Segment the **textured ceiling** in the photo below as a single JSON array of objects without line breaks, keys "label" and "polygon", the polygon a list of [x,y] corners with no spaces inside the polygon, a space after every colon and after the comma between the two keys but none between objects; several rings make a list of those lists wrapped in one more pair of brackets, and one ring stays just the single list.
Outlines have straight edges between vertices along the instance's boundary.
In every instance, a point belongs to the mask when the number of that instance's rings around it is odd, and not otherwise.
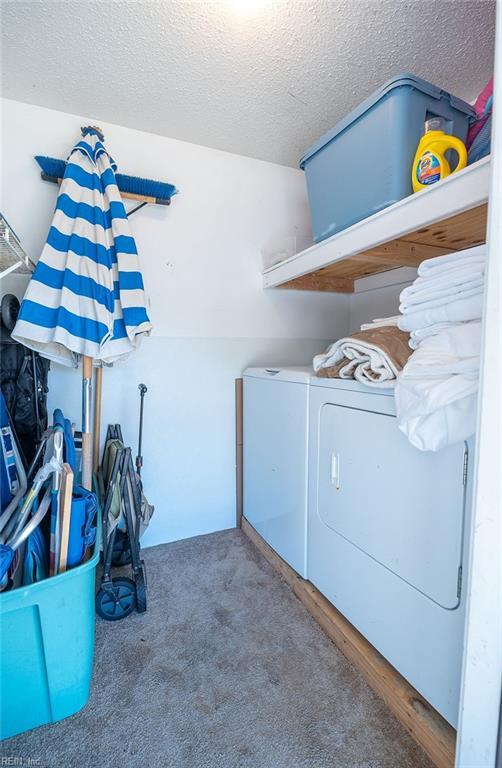
[{"label": "textured ceiling", "polygon": [[489,0],[317,0],[301,1],[248,0],[139,2],[116,0],[2,1],[3,94],[7,97],[292,166],[308,146],[389,77],[405,71],[417,74],[470,101],[476,96],[491,75],[493,61],[494,3]]}]

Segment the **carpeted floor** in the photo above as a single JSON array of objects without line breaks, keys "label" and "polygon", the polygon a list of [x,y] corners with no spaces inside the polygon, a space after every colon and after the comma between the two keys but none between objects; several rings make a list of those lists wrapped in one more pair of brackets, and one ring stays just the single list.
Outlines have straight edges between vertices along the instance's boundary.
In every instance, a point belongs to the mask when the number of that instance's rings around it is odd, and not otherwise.
[{"label": "carpeted floor", "polygon": [[74,716],[55,725],[43,727],[3,742],[0,756],[22,758],[24,764],[73,768],[158,768],[422,768],[432,767],[428,759],[311,618],[305,609],[240,531],[232,530],[144,550],[149,582],[149,612],[135,615],[115,624],[97,621],[96,654],[92,693],[88,707]]}]

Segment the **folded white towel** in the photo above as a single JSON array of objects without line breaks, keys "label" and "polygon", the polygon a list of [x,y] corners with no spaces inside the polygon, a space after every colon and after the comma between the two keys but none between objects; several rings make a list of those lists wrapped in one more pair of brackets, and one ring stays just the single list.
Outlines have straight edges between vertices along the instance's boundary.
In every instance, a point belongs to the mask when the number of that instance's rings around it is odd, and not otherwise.
[{"label": "folded white towel", "polygon": [[367,330],[378,327],[397,326],[398,322],[400,318],[400,315],[396,315],[385,318],[377,318],[369,323],[362,324],[360,327],[360,330]]},{"label": "folded white towel", "polygon": [[481,343],[481,321],[460,324],[455,324],[442,330],[422,341],[416,352],[409,359],[403,370],[403,375],[407,378],[441,378],[458,373],[477,376],[479,371],[479,359]]},{"label": "folded white towel", "polygon": [[485,273],[485,269],[486,265],[484,261],[478,262],[464,269],[455,268],[442,272],[436,276],[432,276],[418,277],[414,280],[413,284],[404,289],[403,293],[407,297],[414,294],[433,287],[438,289],[482,279]]},{"label": "folded white towel", "polygon": [[424,339],[405,365],[397,383],[395,391],[398,426],[408,437],[411,443],[421,450],[436,450],[467,438],[474,433],[475,427],[481,339],[481,322],[472,322],[446,328],[432,336]]},{"label": "folded white towel", "polygon": [[471,265],[475,262],[482,262],[486,261],[486,244],[468,249],[452,253],[426,260],[419,265],[418,270],[418,276],[426,276],[435,277],[455,267],[463,267]]},{"label": "folded white towel", "polygon": [[380,358],[373,354],[368,354],[359,350],[352,350],[353,357],[347,358],[347,362],[338,370],[338,377],[342,379],[359,381],[361,383],[374,387],[379,387],[390,388],[395,386],[396,380],[396,376],[387,364],[388,359],[384,356]]},{"label": "folded white towel", "polygon": [[486,267],[486,257],[476,257],[466,262],[452,263],[443,264],[443,266],[437,265],[425,270],[421,269],[423,263],[419,266],[420,272],[417,271],[417,279],[431,281],[431,280],[450,279],[454,277],[458,277],[468,279],[473,273],[477,272],[484,271]]},{"label": "folded white towel", "polygon": [[412,331],[410,335],[409,346],[413,349],[417,349],[419,345],[424,339],[437,334],[439,332],[448,328],[457,326],[459,323],[451,322],[445,322],[441,323],[438,323],[419,329]]},{"label": "folded white towel", "polygon": [[449,303],[436,306],[402,315],[398,322],[398,326],[401,330],[411,332],[437,323],[450,322],[462,322],[479,319],[482,315],[483,303],[483,294],[480,292],[466,298],[458,299]]},{"label": "folded white towel", "polygon": [[378,387],[388,387],[393,386],[400,370],[390,355],[381,347],[368,341],[351,337],[347,337],[336,341],[328,347],[327,351],[314,357],[313,368],[316,373],[322,368],[331,368],[346,359],[346,363],[338,372],[339,378],[355,379],[365,384]]},{"label": "folded white towel", "polygon": [[401,300],[399,307],[402,314],[406,314],[418,311],[429,309],[474,296],[483,292],[484,278],[478,281],[468,283],[461,286],[452,286],[450,289],[444,288],[437,290],[432,289],[411,297],[406,300]]},{"label": "folded white towel", "polygon": [[465,290],[474,284],[483,283],[485,271],[483,267],[472,270],[467,275],[462,271],[460,274],[457,270],[453,270],[452,274],[433,279],[427,278],[416,278],[414,282],[401,291],[400,298],[400,302],[421,301],[419,297],[423,295],[427,298],[431,293],[447,290],[456,291]]}]

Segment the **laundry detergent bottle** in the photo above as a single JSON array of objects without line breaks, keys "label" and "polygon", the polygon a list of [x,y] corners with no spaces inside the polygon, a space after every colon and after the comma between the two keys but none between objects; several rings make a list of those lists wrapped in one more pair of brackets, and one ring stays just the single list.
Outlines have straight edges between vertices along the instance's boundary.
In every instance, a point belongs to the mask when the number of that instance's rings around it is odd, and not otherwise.
[{"label": "laundry detergent bottle", "polygon": [[[414,193],[424,189],[451,174],[464,168],[467,163],[467,151],[465,145],[460,139],[445,132],[445,120],[440,117],[434,117],[425,122],[425,133],[420,141],[415,155],[412,172],[412,184]],[[458,161],[455,168],[451,169],[445,153],[451,148],[458,154]]]}]

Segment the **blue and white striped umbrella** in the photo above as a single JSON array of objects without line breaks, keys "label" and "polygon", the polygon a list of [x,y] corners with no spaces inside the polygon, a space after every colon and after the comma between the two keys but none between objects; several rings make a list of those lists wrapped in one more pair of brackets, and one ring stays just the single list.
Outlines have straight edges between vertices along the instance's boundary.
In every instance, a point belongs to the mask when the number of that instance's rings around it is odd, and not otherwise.
[{"label": "blue and white striped umbrella", "polygon": [[149,334],[152,327],[147,313],[146,299],[136,246],[115,178],[116,165],[105,149],[98,130],[86,127],[82,132],[83,138],[74,147],[68,159],[57,202],[54,218],[43,250],[25,295],[12,337],[46,357],[67,365],[78,365],[78,355],[87,356],[108,365],[133,352],[143,334]]}]

